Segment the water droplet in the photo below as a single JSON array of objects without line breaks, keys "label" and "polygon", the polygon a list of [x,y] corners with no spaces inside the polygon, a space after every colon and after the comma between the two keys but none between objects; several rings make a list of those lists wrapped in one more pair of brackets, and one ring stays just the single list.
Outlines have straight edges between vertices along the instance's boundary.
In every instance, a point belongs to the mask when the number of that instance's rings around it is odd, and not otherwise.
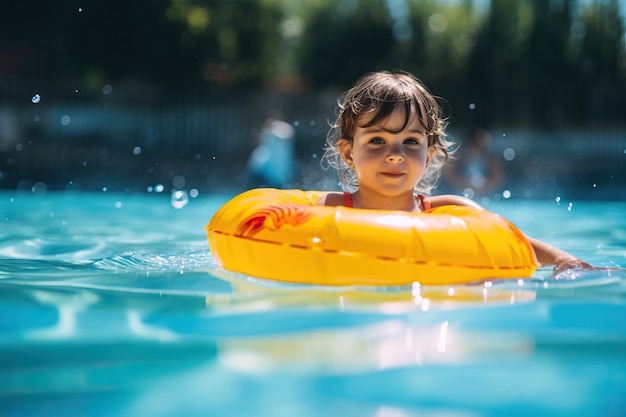
[{"label": "water droplet", "polygon": [[567,210],[570,211],[572,210],[572,204],[571,201],[568,205],[568,206]]},{"label": "water droplet", "polygon": [[469,106],[468,106],[470,110],[474,110],[476,107],[475,103],[471,102],[473,103],[469,103]]},{"label": "water droplet", "polygon": [[154,188],[155,192],[160,193],[164,191],[164,186],[161,184],[156,184]]},{"label": "water droplet", "polygon": [[[41,96],[39,94],[35,94],[31,99],[32,103],[36,104],[40,102],[41,100]],[[626,151],[625,152],[626,154]]]},{"label": "water droplet", "polygon": [[173,207],[177,209],[181,209],[185,206],[186,206],[189,200],[189,198],[188,193],[184,190],[173,190],[171,196],[171,203]]},{"label": "water droplet", "polygon": [[119,208],[118,209],[122,207],[122,205],[123,205],[121,201],[116,201],[115,204],[115,208]]},{"label": "water droplet", "polygon": [[102,88],[102,91],[103,95],[109,95],[113,92],[112,91],[113,88],[111,84],[104,84]]},{"label": "water droplet", "polygon": [[511,161],[515,158],[516,154],[514,149],[510,148],[506,148],[503,152],[503,156],[506,161]]},{"label": "water droplet", "polygon": [[65,193],[68,194],[76,194],[81,192],[81,189],[80,184],[74,181],[70,181],[66,184],[65,189]]},{"label": "water droplet", "polygon": [[138,155],[141,154],[142,150],[142,148],[138,146],[134,147],[132,152],[133,152],[134,155]]},{"label": "water droplet", "polygon": [[560,203],[560,198],[558,195],[555,199],[556,203]]},{"label": "water droplet", "polygon": [[62,126],[66,126],[70,124],[71,120],[70,116],[69,115],[65,115],[61,117],[60,122],[60,123]]},{"label": "water droplet", "polygon": [[195,198],[198,197],[199,193],[200,192],[196,189],[191,189],[189,193],[189,194],[191,198]]},{"label": "water droplet", "polygon": [[504,190],[502,194],[505,199],[509,199],[511,196],[511,192],[508,190]]},{"label": "water droplet", "polygon": [[79,7],[78,10],[80,14],[83,10],[82,7]]}]

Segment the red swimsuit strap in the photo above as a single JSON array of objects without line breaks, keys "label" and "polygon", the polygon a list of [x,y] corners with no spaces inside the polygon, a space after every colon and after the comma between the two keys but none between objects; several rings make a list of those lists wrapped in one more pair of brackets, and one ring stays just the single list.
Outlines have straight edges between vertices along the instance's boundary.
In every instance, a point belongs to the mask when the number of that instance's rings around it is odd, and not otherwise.
[{"label": "red swimsuit strap", "polygon": [[432,208],[431,203],[429,198],[421,194],[417,194],[417,196],[421,202],[423,210],[427,210]]},{"label": "red swimsuit strap", "polygon": [[352,198],[352,194],[349,192],[344,192],[344,205],[347,207],[353,207]]}]

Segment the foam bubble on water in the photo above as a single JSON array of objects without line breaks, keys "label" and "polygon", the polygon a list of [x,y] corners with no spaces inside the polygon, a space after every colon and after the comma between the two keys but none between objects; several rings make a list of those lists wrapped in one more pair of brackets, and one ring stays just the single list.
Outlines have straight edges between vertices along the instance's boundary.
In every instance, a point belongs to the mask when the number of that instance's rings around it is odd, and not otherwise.
[{"label": "foam bubble on water", "polygon": [[177,209],[181,209],[186,206],[189,201],[189,197],[187,192],[185,190],[181,190],[177,189],[178,190],[172,190],[171,199],[171,203],[173,207]]},{"label": "foam bubble on water", "polygon": [[190,190],[189,194],[191,198],[195,198],[198,197],[199,193],[199,192],[196,188]]},{"label": "foam bubble on water", "polygon": [[143,149],[139,146],[135,146],[132,151],[134,155],[138,155],[141,154],[142,150]]},{"label": "foam bubble on water", "polygon": [[568,206],[567,210],[570,211],[572,210],[572,204],[571,201],[568,205]]},{"label": "foam bubble on water", "polygon": [[504,190],[502,194],[503,196],[503,198],[508,199],[511,197],[511,192],[508,190]]},{"label": "foam bubble on water", "polygon": [[157,184],[156,186],[155,184],[154,190],[155,192],[160,193],[164,191],[164,187],[163,184]]},{"label": "foam bubble on water", "polygon": [[[39,94],[35,94],[31,99],[32,103],[35,104],[39,103],[41,100],[41,96]],[[626,151],[625,152],[626,154]]]},{"label": "foam bubble on water", "polygon": [[70,116],[68,115],[63,115],[60,120],[60,124],[63,126],[67,126],[70,124],[71,120]]},{"label": "foam bubble on water", "polygon": [[475,110],[476,106],[475,103],[472,102],[468,104],[470,105],[468,106],[470,110]]}]

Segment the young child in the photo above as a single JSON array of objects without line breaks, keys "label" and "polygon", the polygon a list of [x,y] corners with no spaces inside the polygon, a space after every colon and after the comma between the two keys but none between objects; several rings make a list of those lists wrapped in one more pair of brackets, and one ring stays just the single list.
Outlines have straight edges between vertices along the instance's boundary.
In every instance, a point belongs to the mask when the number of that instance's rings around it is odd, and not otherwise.
[{"label": "young child", "polygon": [[[317,205],[336,206],[342,205],[356,208],[421,212],[430,208],[447,205],[470,206],[483,209],[476,202],[460,196],[446,195],[427,197],[422,193],[429,193],[437,184],[441,169],[449,158],[448,149],[451,144],[446,138],[446,123],[437,100],[415,76],[405,72],[390,72],[384,71],[367,74],[358,80],[355,85],[339,98],[337,119],[331,127],[323,160],[330,166],[338,170],[342,182],[351,192],[326,194],[318,201]],[[569,269],[593,267],[574,256],[538,240],[529,238],[539,263],[543,265],[555,265],[555,273]]]}]

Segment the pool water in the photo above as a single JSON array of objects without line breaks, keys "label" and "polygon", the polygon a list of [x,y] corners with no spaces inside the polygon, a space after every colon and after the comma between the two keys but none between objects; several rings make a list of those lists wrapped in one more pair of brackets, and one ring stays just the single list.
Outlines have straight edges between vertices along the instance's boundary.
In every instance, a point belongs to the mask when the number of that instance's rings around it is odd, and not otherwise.
[{"label": "pool water", "polygon": [[[0,416],[362,416],[385,417],[432,416],[623,416],[626,412],[626,273],[622,271],[578,271],[552,278],[550,268],[539,269],[532,279],[499,281],[449,287],[334,288],[271,282],[219,270],[209,252],[204,227],[229,196],[199,196],[180,209],[174,208],[169,194],[62,193],[39,196],[0,192]],[[626,267],[626,203],[570,202],[509,201],[491,204],[488,208],[512,220],[525,232],[569,251],[598,266]]]}]

